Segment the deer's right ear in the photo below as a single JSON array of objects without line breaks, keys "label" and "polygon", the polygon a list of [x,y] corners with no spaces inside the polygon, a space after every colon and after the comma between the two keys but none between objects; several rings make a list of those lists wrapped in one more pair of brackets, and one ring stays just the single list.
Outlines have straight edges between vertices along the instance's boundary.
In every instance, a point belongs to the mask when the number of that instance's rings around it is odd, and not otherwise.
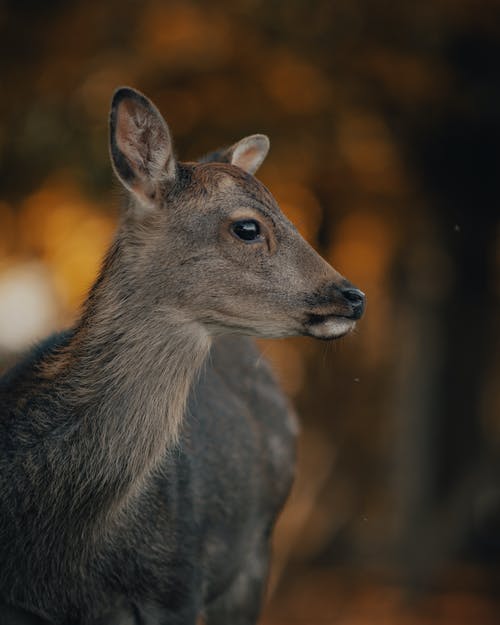
[{"label": "deer's right ear", "polygon": [[173,151],[172,142],[167,124],[152,102],[139,92],[127,87],[121,87],[115,93],[112,100],[110,116],[110,154],[114,170],[121,183],[136,196],[140,203],[146,207],[151,207],[156,204],[162,190],[166,185],[175,183],[177,175],[177,166]]}]

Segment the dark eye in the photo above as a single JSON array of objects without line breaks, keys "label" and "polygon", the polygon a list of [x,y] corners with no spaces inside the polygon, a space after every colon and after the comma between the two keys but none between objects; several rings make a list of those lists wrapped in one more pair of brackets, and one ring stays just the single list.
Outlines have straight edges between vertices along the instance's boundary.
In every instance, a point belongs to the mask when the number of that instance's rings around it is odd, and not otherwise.
[{"label": "dark eye", "polygon": [[249,242],[254,241],[260,239],[261,232],[259,223],[254,220],[243,220],[232,223],[231,228],[232,232],[241,240]]}]

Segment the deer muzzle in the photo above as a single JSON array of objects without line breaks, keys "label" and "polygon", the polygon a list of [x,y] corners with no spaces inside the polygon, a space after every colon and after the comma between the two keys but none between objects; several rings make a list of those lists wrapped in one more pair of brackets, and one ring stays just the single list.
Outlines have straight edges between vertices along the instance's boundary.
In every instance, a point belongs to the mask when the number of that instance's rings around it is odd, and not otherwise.
[{"label": "deer muzzle", "polygon": [[347,281],[343,281],[341,284],[333,283],[307,297],[307,303],[310,310],[306,315],[304,321],[305,334],[314,337],[328,340],[338,338],[350,332],[355,326],[356,322],[363,314],[366,303],[366,295]]}]

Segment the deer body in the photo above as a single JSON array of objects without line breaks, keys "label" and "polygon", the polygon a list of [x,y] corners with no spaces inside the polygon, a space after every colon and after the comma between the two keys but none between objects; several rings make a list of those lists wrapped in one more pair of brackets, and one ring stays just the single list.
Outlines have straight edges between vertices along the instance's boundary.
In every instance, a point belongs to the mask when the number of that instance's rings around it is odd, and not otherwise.
[{"label": "deer body", "polygon": [[[16,462],[10,462],[10,472],[2,465],[3,493],[8,483],[13,487],[3,503],[13,507],[12,521],[2,541],[1,584],[4,598],[50,617],[52,623],[91,622],[120,610],[137,610],[146,623],[176,622],[174,613],[155,604],[156,592],[164,603],[177,606],[183,596],[190,615],[181,614],[184,622],[225,592],[244,571],[249,559],[261,552],[261,579],[266,571],[269,530],[290,486],[293,464],[293,427],[286,404],[252,342],[244,337],[217,338],[210,354],[210,363],[197,380],[187,408],[182,443],[164,453],[159,465],[143,482],[112,523],[112,529],[106,524],[110,501],[125,489],[122,474],[110,487],[99,512],[99,492],[94,483],[79,509],[70,510],[68,503],[76,498],[73,482],[62,483],[55,471],[32,456],[30,444],[25,455],[16,454]],[[42,358],[71,341],[71,336],[63,333],[42,351]],[[249,584],[248,592],[253,595],[250,605],[259,607],[261,587]],[[39,483],[33,489],[33,467],[40,467]],[[29,519],[29,509],[41,509],[39,518]],[[277,440],[282,447],[282,454],[270,453]],[[104,466],[97,466],[95,477],[104,472]],[[21,367],[31,369],[37,360]],[[17,381],[6,379],[10,389]],[[192,597],[191,586],[200,594]],[[213,438],[218,447],[206,443]],[[236,447],[238,459],[231,458]],[[124,449],[124,462],[130,452]],[[34,541],[33,534],[44,537]],[[20,524],[19,518],[31,520]]]},{"label": "deer body", "polygon": [[330,339],[350,331],[363,309],[362,295],[315,254],[282,215],[268,191],[251,175],[266,155],[268,140],[256,134],[201,164],[179,164],[173,157],[169,129],[152,104],[138,92],[121,88],[114,97],[111,118],[111,157],[118,177],[131,194],[115,240],[75,328],[46,342],[0,381],[0,600],[11,609],[24,609],[55,624],[194,624],[201,614],[210,623],[251,625],[258,617],[268,561],[270,531],[292,483],[295,423],[270,373],[249,339],[235,335],[282,336],[301,333]]}]

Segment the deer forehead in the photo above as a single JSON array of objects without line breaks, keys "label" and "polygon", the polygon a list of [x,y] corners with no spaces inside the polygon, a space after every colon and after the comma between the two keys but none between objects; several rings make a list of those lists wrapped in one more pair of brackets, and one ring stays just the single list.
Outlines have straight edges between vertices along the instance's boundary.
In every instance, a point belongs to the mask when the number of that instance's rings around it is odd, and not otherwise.
[{"label": "deer forehead", "polygon": [[224,206],[238,208],[253,208],[265,214],[274,213],[280,213],[280,210],[271,194],[262,183],[252,176],[239,168],[228,164],[200,164],[194,167],[193,177],[197,184],[201,186],[208,195]]},{"label": "deer forehead", "polygon": [[225,172],[222,172],[221,175],[216,178],[215,182],[215,186],[218,192],[228,192],[235,191],[238,185],[234,177],[229,174]]},{"label": "deer forehead", "polygon": [[254,196],[260,185],[256,179],[239,168],[229,164],[219,163],[197,164],[193,170],[194,178],[209,192],[229,194],[234,193],[249,192]]}]

